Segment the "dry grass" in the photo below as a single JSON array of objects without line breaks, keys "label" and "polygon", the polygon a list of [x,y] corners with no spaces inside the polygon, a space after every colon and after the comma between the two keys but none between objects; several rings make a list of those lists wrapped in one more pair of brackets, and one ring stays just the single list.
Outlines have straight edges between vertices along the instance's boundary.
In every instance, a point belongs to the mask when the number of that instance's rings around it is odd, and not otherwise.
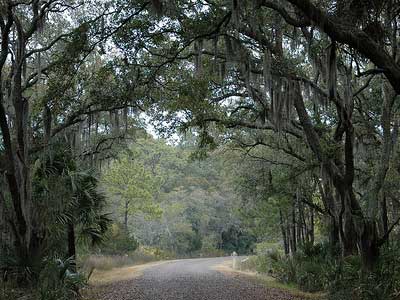
[{"label": "dry grass", "polygon": [[244,271],[233,269],[233,265],[231,261],[227,261],[222,264],[215,266],[214,269],[229,276],[238,276],[240,275],[248,277],[250,279],[254,280],[258,283],[260,283],[269,288],[273,288],[285,291],[289,293],[294,296],[312,300],[322,300],[326,299],[326,294],[322,293],[312,293],[304,292],[292,285],[280,283],[274,278],[265,274],[260,274],[256,272],[252,271]]},{"label": "dry grass", "polygon": [[94,286],[103,285],[118,281],[129,280],[137,277],[141,275],[143,270],[150,267],[162,264],[165,262],[153,262],[151,263],[147,263],[145,264],[126,267],[118,267],[108,270],[97,270],[95,269],[91,276],[89,280],[89,284]]},{"label": "dry grass", "polygon": [[114,268],[143,264],[156,261],[161,260],[161,258],[150,252],[143,249],[139,249],[134,252],[126,255],[91,255],[84,258],[80,265],[82,270],[89,273],[91,269],[101,270],[110,270]]},{"label": "dry grass", "polygon": [[140,263],[133,259],[129,256],[121,256],[117,255],[113,256],[108,256],[92,255],[88,257],[87,257],[83,263],[82,265],[82,269],[87,270],[95,269],[98,270],[110,270],[114,268],[121,267],[138,264]]}]

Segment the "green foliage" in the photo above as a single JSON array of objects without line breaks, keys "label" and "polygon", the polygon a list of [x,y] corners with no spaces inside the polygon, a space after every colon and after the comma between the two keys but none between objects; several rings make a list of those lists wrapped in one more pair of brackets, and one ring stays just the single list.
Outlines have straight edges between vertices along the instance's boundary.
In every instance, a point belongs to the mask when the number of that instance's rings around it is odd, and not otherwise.
[{"label": "green foliage", "polygon": [[1,250],[0,261],[0,268],[3,281],[4,280],[13,282],[17,284],[32,284],[38,276],[40,272],[42,265],[42,261],[23,260],[10,248],[3,247]]},{"label": "green foliage", "polygon": [[[193,140],[184,140],[178,145],[172,146],[161,140],[147,138],[137,140],[123,155],[123,164],[117,161],[106,170],[104,176],[109,181],[103,180],[103,188],[109,191],[113,190],[111,205],[115,207],[116,217],[119,222],[123,222],[120,211],[124,209],[124,201],[120,194],[116,195],[120,186],[115,185],[118,178],[130,178],[134,189],[146,189],[146,182],[155,182],[150,190],[152,198],[146,199],[147,203],[158,205],[162,214],[157,218],[151,218],[145,210],[140,209],[134,210],[135,214],[129,214],[128,230],[135,236],[141,244],[172,252],[179,256],[193,256],[198,255],[207,256],[213,253],[220,255],[234,250],[244,253],[251,252],[252,235],[244,229],[238,214],[238,202],[231,183],[226,175],[227,170],[223,162],[223,158],[214,154],[201,161],[190,160],[190,155],[193,149]],[[140,176],[141,182],[135,181],[133,172],[138,164],[142,170],[146,170],[145,176]]]},{"label": "green foliage", "polygon": [[36,200],[40,203],[42,220],[48,224],[48,230],[52,232],[51,237],[48,241],[50,251],[59,253],[64,245],[66,249],[66,229],[68,224],[73,223],[78,237],[81,241],[87,241],[93,244],[101,242],[110,222],[109,215],[103,212],[106,202],[105,195],[98,188],[98,181],[95,172],[90,169],[83,170],[77,166],[73,158],[71,149],[59,142],[36,160],[33,172],[33,194]]},{"label": "green foliage", "polygon": [[278,280],[285,283],[294,283],[300,287],[303,291],[312,292],[320,291],[325,289],[327,285],[327,277],[326,270],[327,264],[331,258],[327,256],[324,250],[326,247],[319,244],[307,246],[291,256],[285,256],[275,250],[263,255],[262,264],[260,269],[269,273]]},{"label": "green foliage", "polygon": [[139,245],[137,240],[132,236],[123,228],[121,224],[114,223],[109,229],[106,235],[104,242],[99,246],[101,253],[115,255],[119,254],[123,254],[135,251]]},{"label": "green foliage", "polygon": [[281,247],[280,243],[277,242],[263,241],[264,242],[256,243],[255,253],[258,254],[266,254],[270,252],[271,250],[273,251],[277,251],[281,249]]},{"label": "green foliage", "polygon": [[158,190],[159,182],[151,173],[149,169],[141,162],[131,158],[126,155],[121,155],[118,159],[112,162],[111,166],[102,174],[102,184],[109,196],[114,198],[118,202],[117,205],[121,211],[128,210],[129,214],[133,214],[140,211],[148,214],[152,216],[157,216],[161,214],[161,211],[158,205],[152,201],[155,194]]},{"label": "green foliage", "polygon": [[270,252],[251,257],[241,268],[255,270],[261,273],[267,273],[283,283],[294,284],[302,290],[307,292],[328,291],[328,299],[335,300],[349,299],[354,300],[393,300],[399,298],[400,283],[399,250],[395,243],[390,246],[384,247],[382,254],[374,269],[370,271],[363,269],[361,261],[359,256],[350,256],[342,259],[331,255],[330,245],[326,244],[318,244],[312,245],[310,244],[305,246],[292,256],[286,256],[275,250],[271,250]]},{"label": "green foliage", "polygon": [[75,269],[75,262],[71,258],[65,259],[54,257],[46,257],[41,261],[37,261],[37,268],[33,269],[27,266],[27,262],[18,262],[18,257],[3,253],[0,258],[0,268],[2,271],[2,290],[1,295],[4,296],[8,294],[12,295],[14,290],[17,293],[16,298],[11,297],[11,299],[19,299],[17,296],[19,292],[18,288],[24,283],[26,287],[27,282],[30,286],[35,288],[31,290],[24,290],[23,294],[32,294],[32,299],[43,300],[66,300],[75,299],[80,297],[79,290],[87,284],[85,274],[74,271]]},{"label": "green foliage", "polygon": [[382,249],[382,253],[378,262],[372,271],[363,270],[360,258],[356,256],[349,257],[330,265],[329,271],[329,283],[328,287],[329,295],[329,299],[336,300],[343,299],[366,300],[394,300],[399,298],[400,294],[400,258],[398,244],[394,242],[391,246],[387,246]]},{"label": "green foliage", "polygon": [[222,232],[221,239],[221,249],[228,253],[232,253],[234,251],[240,254],[248,254],[253,252],[255,245],[256,240],[255,236],[246,231],[245,231],[240,228],[236,226],[230,226],[227,230]]},{"label": "green foliage", "polygon": [[86,279],[83,274],[80,274],[73,271],[73,262],[70,258],[65,260],[58,258],[49,258],[44,261],[44,266],[40,274],[37,292],[37,300],[68,300],[76,298],[80,296],[79,291],[86,283]]},{"label": "green foliage", "polygon": [[[271,267],[275,261],[276,260],[270,257],[266,254],[260,254],[255,256],[251,256],[249,260],[246,264],[244,264],[243,268],[247,269],[261,273],[266,273],[271,274],[272,270],[271,271]],[[280,255],[277,251],[275,254]]]},{"label": "green foliage", "polygon": [[221,249],[217,249],[217,242],[215,237],[211,235],[207,235],[209,236],[204,236],[202,239],[202,246],[200,250],[198,251],[200,256],[205,257],[214,257],[225,256],[226,252],[225,251]]}]

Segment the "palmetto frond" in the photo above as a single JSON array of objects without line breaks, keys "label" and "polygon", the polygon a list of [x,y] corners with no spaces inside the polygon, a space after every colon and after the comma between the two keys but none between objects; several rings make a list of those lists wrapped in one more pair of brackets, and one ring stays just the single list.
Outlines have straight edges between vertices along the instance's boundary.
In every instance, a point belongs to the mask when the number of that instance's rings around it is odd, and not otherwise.
[{"label": "palmetto frond", "polygon": [[109,218],[102,212],[106,201],[105,197],[97,188],[98,181],[93,170],[81,170],[77,165],[68,151],[55,147],[43,156],[37,159],[35,163],[34,178],[34,189],[36,197],[40,201],[47,207],[49,212],[44,218],[54,226],[50,229],[52,238],[62,239],[69,224],[73,224],[76,229],[77,237],[95,243],[101,241],[109,223]]}]

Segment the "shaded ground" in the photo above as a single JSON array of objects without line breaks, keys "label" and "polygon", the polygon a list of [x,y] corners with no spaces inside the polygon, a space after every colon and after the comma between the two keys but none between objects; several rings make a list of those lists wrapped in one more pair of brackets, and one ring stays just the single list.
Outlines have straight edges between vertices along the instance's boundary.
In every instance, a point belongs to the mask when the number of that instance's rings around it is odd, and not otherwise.
[{"label": "shaded ground", "polygon": [[195,259],[179,260],[168,262],[162,264],[150,266],[131,278],[107,283],[96,287],[95,292],[90,299],[115,300],[248,300],[283,300],[302,299],[291,295],[287,292],[272,288],[267,288],[262,285],[250,280],[242,275],[230,275],[226,273],[218,272],[215,267],[227,262],[231,258],[209,258],[205,259]]}]

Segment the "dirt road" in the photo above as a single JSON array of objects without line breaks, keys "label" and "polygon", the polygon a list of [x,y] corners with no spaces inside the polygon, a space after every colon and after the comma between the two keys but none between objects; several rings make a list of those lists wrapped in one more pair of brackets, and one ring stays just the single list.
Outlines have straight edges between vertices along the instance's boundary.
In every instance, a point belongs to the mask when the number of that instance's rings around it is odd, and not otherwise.
[{"label": "dirt road", "polygon": [[207,258],[205,259],[189,259],[172,261],[150,267],[144,270],[140,276],[129,280],[117,281],[103,286],[97,291],[96,299],[111,300],[262,300],[300,300],[300,299],[280,290],[272,288],[266,288],[246,277],[239,275],[226,274],[215,270],[215,266],[225,263],[231,258]]}]

